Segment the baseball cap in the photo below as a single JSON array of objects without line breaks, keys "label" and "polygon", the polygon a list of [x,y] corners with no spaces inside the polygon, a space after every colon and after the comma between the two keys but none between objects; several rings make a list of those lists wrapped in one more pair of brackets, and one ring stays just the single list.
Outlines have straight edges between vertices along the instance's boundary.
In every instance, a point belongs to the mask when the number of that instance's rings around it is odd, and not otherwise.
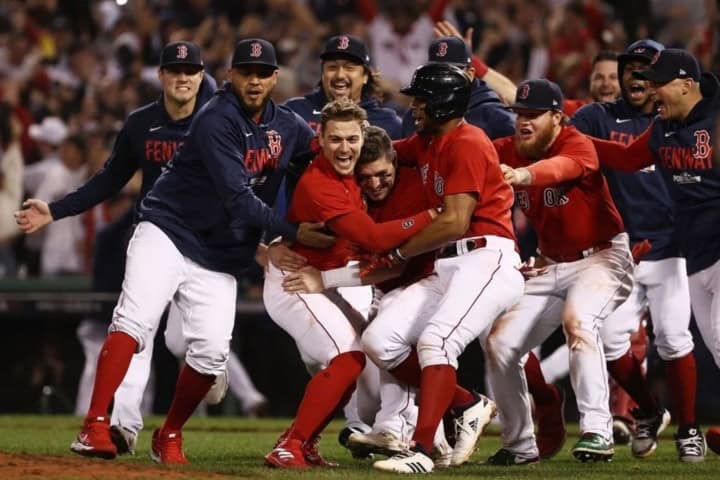
[{"label": "baseball cap", "polygon": [[430,45],[428,52],[428,57],[429,63],[448,63],[457,65],[463,68],[471,63],[471,53],[469,48],[463,40],[457,37],[450,36],[436,38]]},{"label": "baseball cap", "polygon": [[687,51],[680,49],[669,48],[664,50],[653,60],[648,69],[632,73],[638,78],[662,84],[667,83],[677,78],[690,78],[697,82],[700,82],[701,72],[699,64],[695,57]]},{"label": "baseball cap", "polygon": [[341,55],[349,57],[366,67],[370,67],[370,58],[366,44],[360,39],[351,35],[338,35],[329,38],[325,44],[324,48],[319,57],[324,60],[330,57]]},{"label": "baseball cap", "polygon": [[634,60],[644,60],[648,62],[652,62],[656,55],[666,47],[660,43],[651,39],[641,39],[629,45],[623,54],[618,55],[618,63],[625,63]]},{"label": "baseball cap", "polygon": [[545,110],[550,110],[563,111],[563,96],[560,87],[556,84],[546,79],[533,79],[522,82],[517,89],[515,103],[509,106],[510,109]]},{"label": "baseball cap", "polygon": [[232,66],[243,65],[256,64],[269,66],[277,69],[278,65],[274,46],[266,40],[258,38],[252,38],[239,41],[236,46],[232,58]]},{"label": "baseball cap", "polygon": [[203,61],[200,53],[200,49],[196,44],[185,41],[176,41],[168,44],[163,48],[160,59],[160,66],[161,68],[173,65],[191,65],[203,68]]},{"label": "baseball cap", "polygon": [[58,117],[47,117],[42,120],[42,123],[30,125],[28,132],[30,138],[36,141],[41,141],[56,146],[60,145],[68,136],[69,132],[68,128],[64,122]]}]

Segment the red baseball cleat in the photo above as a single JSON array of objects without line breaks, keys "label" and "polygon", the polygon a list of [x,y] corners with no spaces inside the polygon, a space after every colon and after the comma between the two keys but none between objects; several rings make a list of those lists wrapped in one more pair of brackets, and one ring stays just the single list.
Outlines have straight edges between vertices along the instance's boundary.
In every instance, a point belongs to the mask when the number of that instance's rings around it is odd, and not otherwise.
[{"label": "red baseball cleat", "polygon": [[304,455],[302,442],[297,439],[289,438],[283,440],[269,453],[265,457],[265,465],[275,468],[290,469],[305,469],[311,467],[306,461]]},{"label": "red baseball cleat", "polygon": [[328,461],[322,457],[319,451],[319,447],[320,435],[306,441],[302,446],[302,450],[304,458],[307,464],[313,466],[334,468],[340,465],[337,463]]},{"label": "red baseball cleat", "polygon": [[550,385],[556,392],[556,399],[552,402],[545,405],[536,405],[535,412],[537,419],[538,425],[536,438],[540,459],[549,459],[558,453],[562,448],[565,442],[566,432],[564,415],[565,397],[564,391],[559,388],[555,385]]},{"label": "red baseball cleat", "polygon": [[179,431],[171,431],[165,432],[160,429],[156,429],[153,433],[151,453],[151,457],[154,462],[164,464],[187,464],[189,463],[183,452],[182,445],[182,433]]},{"label": "red baseball cleat", "polygon": [[85,419],[82,429],[75,440],[71,445],[71,451],[84,456],[108,459],[114,459],[117,455],[117,448],[111,439],[109,421],[108,417],[94,417]]},{"label": "red baseball cleat", "polygon": [[706,432],[706,441],[709,448],[716,454],[720,455],[720,427],[709,427]]}]

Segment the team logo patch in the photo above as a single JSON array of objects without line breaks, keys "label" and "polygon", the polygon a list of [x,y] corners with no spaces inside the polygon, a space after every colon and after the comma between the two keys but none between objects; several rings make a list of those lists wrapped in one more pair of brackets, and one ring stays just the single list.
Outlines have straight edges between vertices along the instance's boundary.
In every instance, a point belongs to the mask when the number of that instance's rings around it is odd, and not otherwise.
[{"label": "team logo patch", "polygon": [[438,57],[442,57],[446,56],[448,49],[448,44],[445,42],[440,42],[438,45],[438,49],[436,53],[437,58]]},{"label": "team logo patch", "polygon": [[523,210],[529,209],[530,205],[529,194],[525,191],[515,191],[515,200],[517,205]]},{"label": "team logo patch", "polygon": [[524,100],[528,98],[530,92],[530,88],[529,84],[523,84],[517,94],[517,98],[520,99]]},{"label": "team logo patch", "polygon": [[639,54],[644,53],[646,49],[645,47],[638,47],[634,49],[632,53]]},{"label": "team logo patch", "polygon": [[434,188],[435,192],[438,196],[442,196],[444,191],[444,180],[436,171],[434,174]]},{"label": "team logo patch", "polygon": [[268,144],[271,156],[276,159],[277,159],[281,156],[283,148],[281,135],[277,131],[273,130],[269,130],[266,134],[267,136]]},{"label": "team logo patch", "polygon": [[179,59],[185,59],[188,55],[188,50],[186,45],[178,45],[177,47],[176,58]]},{"label": "team logo patch", "polygon": [[254,42],[250,45],[251,49],[250,56],[256,58],[261,56],[262,54],[262,46],[263,45],[258,42]]},{"label": "team logo patch", "polygon": [[345,35],[344,35],[339,38],[337,48],[339,50],[345,50],[349,47],[350,41],[349,37]]},{"label": "team logo patch", "polygon": [[403,221],[401,225],[402,228],[406,230],[412,228],[415,224],[415,223],[414,219],[408,219],[404,221]]}]

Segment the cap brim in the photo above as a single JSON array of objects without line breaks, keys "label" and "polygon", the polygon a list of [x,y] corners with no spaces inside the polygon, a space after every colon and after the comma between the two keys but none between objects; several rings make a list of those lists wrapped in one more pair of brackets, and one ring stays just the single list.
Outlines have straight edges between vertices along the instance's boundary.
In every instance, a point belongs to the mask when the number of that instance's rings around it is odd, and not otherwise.
[{"label": "cap brim", "polygon": [[321,60],[325,60],[330,59],[334,57],[348,58],[357,63],[364,66],[369,67],[369,62],[366,62],[364,58],[360,57],[360,56],[345,52],[336,52],[333,51],[329,52],[323,52],[320,56]]},{"label": "cap brim", "polygon": [[655,70],[651,69],[647,69],[645,70],[633,71],[632,73],[633,77],[638,79],[651,81],[656,83],[660,83],[662,84],[670,82],[676,78],[673,74],[664,74]]},{"label": "cap brim", "polygon": [[460,62],[444,61],[435,60],[431,60],[426,63],[429,64],[439,64],[456,66],[459,68],[464,69],[471,65],[471,62],[464,63]]},{"label": "cap brim", "polygon": [[278,65],[267,62],[249,61],[239,61],[241,62],[236,62],[232,64],[232,67],[247,65],[260,65],[270,67],[274,69],[279,69]]},{"label": "cap brim", "polygon": [[644,61],[649,64],[653,57],[640,54],[624,53],[617,56],[618,63],[625,63],[634,60],[639,60]]},{"label": "cap brim", "polygon": [[542,108],[534,106],[520,102],[516,102],[508,106],[507,108],[513,111],[518,110],[546,111],[555,110],[561,111],[560,109],[552,108]]},{"label": "cap brim", "polygon": [[200,69],[204,69],[204,65],[202,64],[188,62],[176,61],[171,61],[163,64],[159,67],[162,68],[174,65],[183,65],[194,66]]}]

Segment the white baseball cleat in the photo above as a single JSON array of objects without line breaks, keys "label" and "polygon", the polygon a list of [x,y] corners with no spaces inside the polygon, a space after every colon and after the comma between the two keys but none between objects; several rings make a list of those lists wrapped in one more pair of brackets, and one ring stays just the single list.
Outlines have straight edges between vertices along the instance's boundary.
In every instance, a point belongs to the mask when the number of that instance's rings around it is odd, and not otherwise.
[{"label": "white baseball cleat", "polygon": [[432,459],[423,453],[407,449],[394,455],[386,460],[377,461],[373,464],[373,468],[383,471],[398,473],[414,474],[423,473],[431,473],[434,468],[434,463]]},{"label": "white baseball cleat", "polygon": [[362,449],[367,452],[380,454],[390,456],[394,455],[410,447],[393,434],[389,432],[371,432],[369,433],[355,432],[348,437],[348,448],[352,449]]},{"label": "white baseball cleat", "polygon": [[110,436],[112,441],[116,446],[118,455],[128,454],[135,455],[135,451],[137,444],[137,433],[130,430],[120,425],[112,425],[110,428]]},{"label": "white baseball cleat", "polygon": [[440,469],[449,468],[451,465],[453,453],[453,447],[448,442],[444,434],[440,435],[436,435],[433,444],[432,458],[434,462],[435,468]]},{"label": "white baseball cleat", "polygon": [[220,403],[224,398],[229,387],[227,369],[221,375],[216,376],[215,380],[210,389],[207,393],[204,400],[209,405],[216,405]]},{"label": "white baseball cleat", "polygon": [[460,412],[454,412],[455,437],[456,439],[451,461],[451,466],[457,466],[467,462],[474,451],[479,438],[485,428],[497,414],[496,403],[483,395],[477,394],[478,399],[475,403]]}]

